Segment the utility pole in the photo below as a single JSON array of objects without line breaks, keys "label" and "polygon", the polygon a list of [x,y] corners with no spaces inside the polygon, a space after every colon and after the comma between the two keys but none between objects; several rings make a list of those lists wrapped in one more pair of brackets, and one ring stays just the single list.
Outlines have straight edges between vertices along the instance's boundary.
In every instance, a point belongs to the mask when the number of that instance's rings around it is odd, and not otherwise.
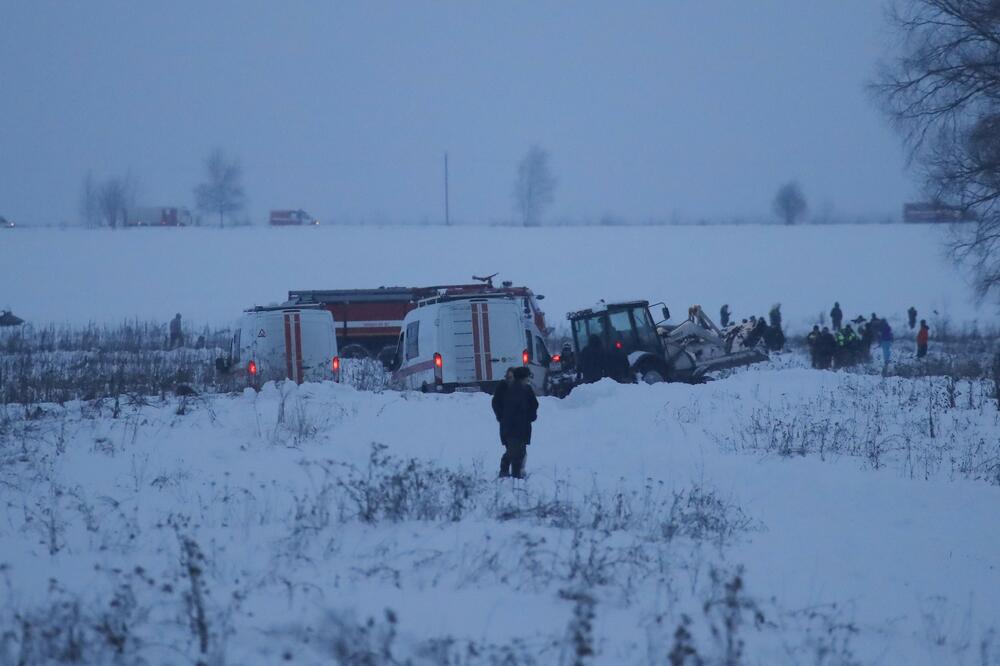
[{"label": "utility pole", "polygon": [[450,226],[449,195],[449,182],[448,159],[448,153],[445,151],[444,158],[444,183],[445,205],[445,225]]}]

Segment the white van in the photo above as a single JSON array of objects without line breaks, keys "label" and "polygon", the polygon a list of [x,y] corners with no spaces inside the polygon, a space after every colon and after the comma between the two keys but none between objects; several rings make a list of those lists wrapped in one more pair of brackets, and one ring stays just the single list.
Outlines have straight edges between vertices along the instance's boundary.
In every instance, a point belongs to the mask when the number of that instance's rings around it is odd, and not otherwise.
[{"label": "white van", "polygon": [[443,296],[422,300],[404,319],[392,368],[393,372],[392,383],[395,388],[436,392],[449,392],[457,390],[483,390],[489,392],[502,380],[508,366],[526,366],[531,370],[533,386],[538,394],[544,391],[546,370],[551,360],[541,333],[537,328],[530,312],[525,314],[519,300],[506,295],[472,297]]},{"label": "white van", "polygon": [[288,379],[300,384],[309,381],[340,380],[340,368],[333,316],[329,311],[319,306],[278,306],[258,307],[245,311],[239,321],[232,339],[228,358],[217,359],[217,369],[233,378],[240,385],[258,388],[268,381]]}]

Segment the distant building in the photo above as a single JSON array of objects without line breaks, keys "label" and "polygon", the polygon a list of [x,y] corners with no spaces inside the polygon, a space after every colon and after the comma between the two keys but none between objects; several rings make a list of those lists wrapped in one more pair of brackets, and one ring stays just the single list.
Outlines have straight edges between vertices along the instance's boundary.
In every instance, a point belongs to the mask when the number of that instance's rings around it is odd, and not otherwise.
[{"label": "distant building", "polygon": [[127,210],[125,226],[190,226],[193,219],[189,209],[181,207],[159,207],[139,207]]},{"label": "distant building", "polygon": [[952,206],[937,202],[912,202],[903,204],[903,223],[949,224],[975,221],[974,216],[969,212],[957,206]]}]

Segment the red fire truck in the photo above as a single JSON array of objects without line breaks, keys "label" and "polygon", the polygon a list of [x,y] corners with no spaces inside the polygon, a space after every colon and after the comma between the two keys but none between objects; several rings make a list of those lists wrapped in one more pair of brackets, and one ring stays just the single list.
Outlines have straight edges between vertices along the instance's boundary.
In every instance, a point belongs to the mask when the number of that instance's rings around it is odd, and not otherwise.
[{"label": "red fire truck", "polygon": [[333,314],[339,352],[342,357],[373,357],[388,363],[394,355],[403,319],[409,311],[415,309],[419,301],[432,297],[486,294],[492,295],[501,294],[520,300],[526,317],[533,317],[537,329],[548,335],[552,329],[547,327],[543,311],[537,305],[545,296],[534,294],[528,287],[517,287],[506,281],[496,288],[491,277],[476,278],[480,283],[421,287],[382,287],[371,289],[301,290],[289,290],[288,305],[321,304]]}]

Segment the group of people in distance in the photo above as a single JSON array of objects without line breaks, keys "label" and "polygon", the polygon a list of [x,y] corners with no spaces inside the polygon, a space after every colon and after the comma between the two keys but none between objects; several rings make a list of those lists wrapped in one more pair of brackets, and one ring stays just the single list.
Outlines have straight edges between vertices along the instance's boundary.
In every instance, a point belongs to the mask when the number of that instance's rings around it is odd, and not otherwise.
[{"label": "group of people in distance", "polygon": [[734,321],[728,304],[724,304],[720,310],[720,326],[727,338],[736,337],[739,333],[742,340],[741,346],[751,348],[762,342],[769,351],[781,351],[784,347],[786,340],[782,326],[781,303],[776,303],[770,308],[767,319],[763,316],[757,317],[752,315],[738,324]]},{"label": "group of people in distance", "polygon": [[[880,318],[873,312],[868,320],[860,315],[849,323],[843,324],[843,314],[839,302],[835,302],[830,314],[833,330],[825,326],[815,325],[807,337],[807,344],[809,349],[813,368],[824,369],[845,367],[872,360],[871,348],[874,343],[878,343],[882,353],[883,364],[888,365],[891,360],[891,352],[894,339],[894,333],[888,321]],[[929,339],[929,328],[925,320],[920,320],[920,328],[916,337],[918,359],[926,356]],[[913,330],[916,326],[917,311],[912,305],[907,311],[909,327]]]}]

